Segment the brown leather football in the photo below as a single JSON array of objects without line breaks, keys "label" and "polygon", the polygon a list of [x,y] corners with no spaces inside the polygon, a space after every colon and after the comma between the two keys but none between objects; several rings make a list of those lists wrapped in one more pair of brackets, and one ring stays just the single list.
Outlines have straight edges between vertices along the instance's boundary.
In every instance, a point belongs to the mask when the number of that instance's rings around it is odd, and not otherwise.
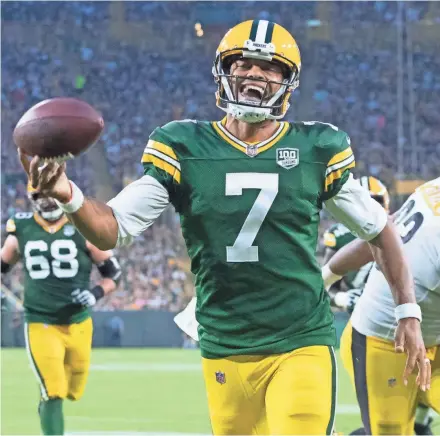
[{"label": "brown leather football", "polygon": [[100,113],[87,103],[76,98],[54,98],[40,102],[28,110],[21,118],[14,129],[13,138],[17,147],[22,149],[27,154],[31,156],[37,155],[43,158],[49,158],[74,157],[87,149],[97,141],[104,127],[104,121]]}]

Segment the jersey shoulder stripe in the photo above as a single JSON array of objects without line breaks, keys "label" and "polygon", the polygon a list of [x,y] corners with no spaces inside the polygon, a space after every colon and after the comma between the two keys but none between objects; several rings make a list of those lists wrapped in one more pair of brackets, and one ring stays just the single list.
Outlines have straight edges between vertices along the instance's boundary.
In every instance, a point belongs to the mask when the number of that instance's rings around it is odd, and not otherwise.
[{"label": "jersey shoulder stripe", "polygon": [[15,222],[13,218],[9,218],[6,224],[6,232],[9,234],[14,234],[16,231],[16,226]]},{"label": "jersey shoulder stripe", "polygon": [[176,155],[170,146],[154,140],[149,140],[145,148],[144,153],[142,159],[142,163],[151,163],[158,168],[166,172],[173,177],[176,182],[180,183],[181,177],[181,168],[180,164]]},{"label": "jersey shoulder stripe", "polygon": [[[325,184],[325,190],[327,193],[329,186],[333,184],[336,180],[341,179],[346,170],[356,167],[355,159],[353,153],[352,153],[342,160],[327,167],[326,171]],[[351,147],[350,150],[351,152]]]},{"label": "jersey shoulder stripe", "polygon": [[178,159],[175,153],[172,148],[172,147],[161,142],[150,139],[147,144],[145,150],[146,153],[149,149],[153,149],[157,150],[166,155],[170,158],[178,162]]},{"label": "jersey shoulder stripe", "polygon": [[331,232],[329,230],[324,233],[323,238],[324,246],[331,248],[335,248],[337,244],[336,236]]},{"label": "jersey shoulder stripe", "polygon": [[353,156],[353,152],[351,146],[348,146],[347,148],[340,152],[334,155],[330,160],[327,165],[327,168],[331,168],[332,166],[341,162],[352,156]]}]

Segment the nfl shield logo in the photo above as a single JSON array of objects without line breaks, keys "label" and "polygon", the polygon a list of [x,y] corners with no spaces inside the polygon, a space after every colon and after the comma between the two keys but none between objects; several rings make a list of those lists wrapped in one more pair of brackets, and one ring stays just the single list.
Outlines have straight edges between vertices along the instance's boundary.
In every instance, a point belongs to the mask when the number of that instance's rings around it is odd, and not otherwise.
[{"label": "nfl shield logo", "polygon": [[216,373],[215,371],[216,381],[220,384],[225,384],[226,382],[226,380],[225,373],[221,372],[222,371],[217,371]]},{"label": "nfl shield logo", "polygon": [[258,153],[258,147],[255,145],[247,145],[246,150],[246,154],[251,157],[255,157]]},{"label": "nfl shield logo", "polygon": [[68,237],[73,236],[75,234],[75,230],[74,226],[70,225],[65,225],[63,231],[64,235]]},{"label": "nfl shield logo", "polygon": [[295,148],[278,148],[276,151],[276,160],[277,164],[286,169],[290,169],[296,167],[299,162],[299,150]]},{"label": "nfl shield logo", "polygon": [[392,378],[388,379],[388,385],[389,387],[393,387],[396,386],[397,382],[396,378]]}]

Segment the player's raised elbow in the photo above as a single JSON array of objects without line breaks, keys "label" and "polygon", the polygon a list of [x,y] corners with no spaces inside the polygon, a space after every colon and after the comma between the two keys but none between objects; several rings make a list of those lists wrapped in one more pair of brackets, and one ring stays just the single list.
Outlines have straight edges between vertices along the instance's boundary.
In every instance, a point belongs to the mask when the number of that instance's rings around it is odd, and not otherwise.
[{"label": "player's raised elbow", "polygon": [[101,250],[104,251],[112,250],[112,249],[116,248],[116,240],[115,242],[105,239],[100,239],[95,241],[94,240],[94,245]]}]

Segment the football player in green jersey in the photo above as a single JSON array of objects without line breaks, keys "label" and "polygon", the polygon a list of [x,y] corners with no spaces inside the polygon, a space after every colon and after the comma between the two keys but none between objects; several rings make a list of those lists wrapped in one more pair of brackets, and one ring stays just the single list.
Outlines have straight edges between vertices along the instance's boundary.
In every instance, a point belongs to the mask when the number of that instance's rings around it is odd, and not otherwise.
[{"label": "football player in green jersey", "polygon": [[[69,221],[53,199],[30,188],[28,193],[34,212],[18,213],[7,222],[6,229],[8,235],[1,251],[1,272],[6,274],[19,259],[24,262],[24,299],[26,347],[31,366],[40,386],[41,396],[39,410],[42,431],[44,435],[64,434],[64,421],[62,409],[63,399],[77,400],[81,398],[85,388],[89,369],[92,339],[92,323],[89,311],[96,301],[115,289],[121,275],[121,271],[118,262],[110,250],[102,251],[85,239]],[[96,264],[103,278],[97,285],[90,289],[90,275],[93,263]]]},{"label": "football player in green jersey", "polygon": [[[68,180],[62,163],[53,162],[39,169],[42,162],[37,156],[31,162],[22,154],[22,163],[36,188],[53,196],[84,236],[103,249],[128,244],[151,224],[171,202],[181,216],[181,225],[194,272],[197,298],[196,313],[211,422],[214,434],[332,434],[336,402],[335,331],[329,301],[315,255],[320,211],[324,205],[340,221],[361,238],[368,240],[396,295],[397,304],[409,304],[407,316],[398,323],[406,339],[411,363],[424,358],[424,348],[418,321],[410,317],[418,308],[415,302],[411,276],[402,252],[400,239],[382,207],[349,174],[355,161],[347,134],[332,125],[315,122],[290,123],[280,121],[286,114],[290,94],[298,85],[301,64],[299,50],[293,37],[281,26],[265,20],[242,22],[228,32],[219,45],[213,69],[214,78],[218,86],[217,104],[227,115],[221,122],[187,121],[169,123],[152,133],[143,154],[144,176],[131,184],[107,204],[85,197],[77,186]],[[425,381],[427,372],[422,368],[421,379]]]},{"label": "football player in green jersey", "polygon": [[[359,271],[351,272],[341,280],[334,284],[329,291],[332,303],[350,313],[353,311],[355,304],[361,293],[373,263],[369,263],[362,267]],[[347,227],[340,223],[336,223],[324,232],[323,239],[324,246],[326,247],[324,255],[324,264],[326,264],[335,253],[341,248],[356,238]],[[361,185],[369,192],[371,197],[384,207],[387,213],[389,213],[389,202],[390,202],[388,190],[382,182],[376,178],[371,176],[364,176],[359,179]]]}]

